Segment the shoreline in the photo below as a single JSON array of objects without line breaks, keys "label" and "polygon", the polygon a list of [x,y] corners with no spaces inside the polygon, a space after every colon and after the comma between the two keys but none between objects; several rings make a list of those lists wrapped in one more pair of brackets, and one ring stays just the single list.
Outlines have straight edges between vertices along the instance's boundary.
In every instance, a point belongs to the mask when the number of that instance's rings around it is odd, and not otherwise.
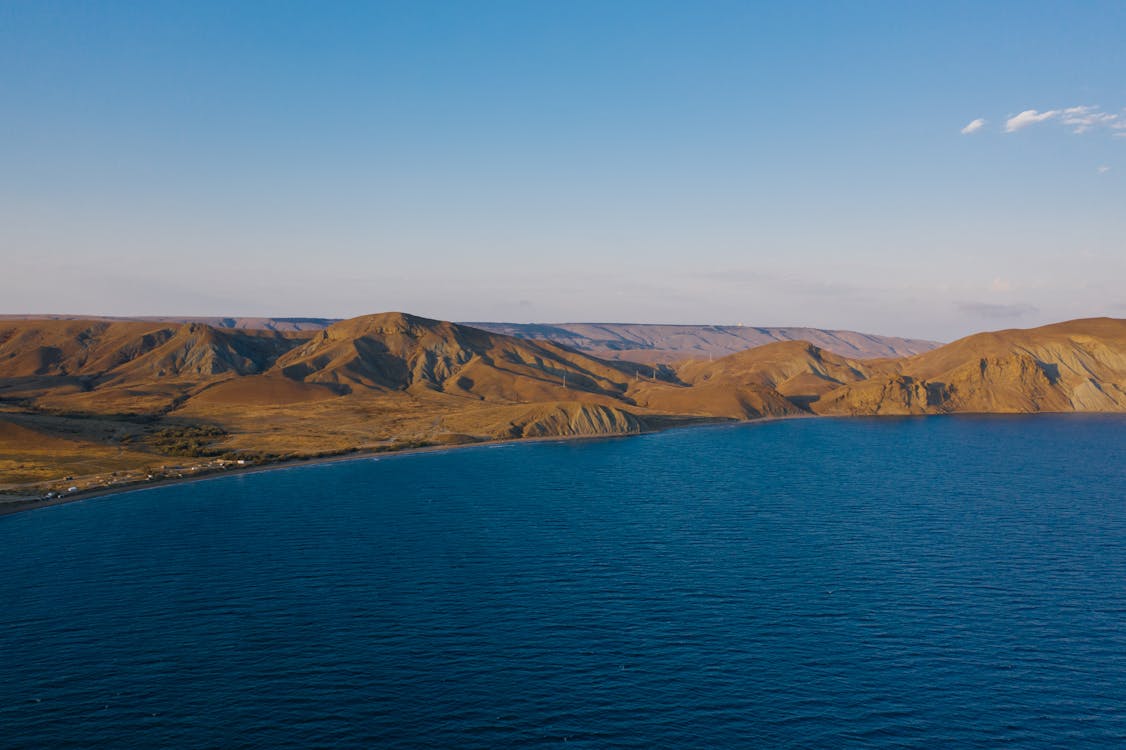
[{"label": "shoreline", "polygon": [[24,500],[0,501],[0,517],[33,510],[78,502],[95,498],[141,491],[149,489],[204,481],[229,476],[244,475],[283,469],[334,463],[378,457],[402,456],[464,448],[546,440],[596,439],[604,437],[629,437],[639,433],[599,436],[562,436],[551,438],[517,438],[485,441],[456,445],[436,445],[401,449],[392,451],[362,450],[330,456],[290,459],[249,466],[199,472],[189,476],[171,477],[74,492],[48,499],[30,497]]},{"label": "shoreline", "polygon": [[10,500],[0,499],[0,517],[102,497],[135,492],[156,488],[197,482],[229,476],[241,475],[380,457],[394,457],[484,447],[530,443],[588,440],[621,439],[675,430],[706,426],[752,424],[789,419],[810,418],[804,416],[772,417],[744,421],[704,418],[690,424],[671,425],[632,433],[616,433],[601,435],[571,435],[507,438],[449,445],[432,445],[392,450],[366,449],[329,456],[290,459],[248,466],[208,471],[181,477],[171,477],[74,492],[48,499],[30,496],[23,500],[14,494]]},{"label": "shoreline", "polygon": [[381,457],[389,458],[421,454],[529,443],[564,442],[588,440],[624,439],[685,429],[695,429],[709,427],[739,427],[786,421],[817,419],[865,419],[951,417],[1027,417],[1045,413],[1054,415],[1125,416],[1115,412],[1060,412],[1010,413],[982,412],[955,414],[881,415],[808,414],[764,417],[750,420],[738,420],[702,417],[689,423],[660,426],[634,433],[616,433],[601,435],[569,435],[494,439],[470,443],[421,446],[392,451],[371,449],[320,457],[298,458],[242,467],[210,471],[182,477],[173,477],[80,491],[53,498],[31,497],[20,499],[0,500],[0,517],[102,497],[135,492],[161,487],[205,481],[228,476],[242,475]]}]

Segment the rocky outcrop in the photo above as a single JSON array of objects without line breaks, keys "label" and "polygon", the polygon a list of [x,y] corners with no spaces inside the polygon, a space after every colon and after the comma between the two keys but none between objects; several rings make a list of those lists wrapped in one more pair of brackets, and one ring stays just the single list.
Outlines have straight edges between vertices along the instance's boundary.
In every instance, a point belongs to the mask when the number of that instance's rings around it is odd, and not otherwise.
[{"label": "rocky outcrop", "polygon": [[530,410],[525,414],[512,420],[509,437],[602,436],[633,434],[642,432],[642,424],[636,416],[620,409],[605,406],[572,402],[551,405]]},{"label": "rocky outcrop", "polygon": [[908,376],[898,375],[844,387],[832,391],[810,405],[811,410],[818,414],[831,415],[900,415],[938,413],[942,411],[943,392],[939,385],[917,380]]},{"label": "rocky outcrop", "polygon": [[810,407],[819,414],[856,414],[1017,413],[1087,411],[1126,412],[1126,320],[1097,319],[1059,324],[1038,329],[1003,331],[975,335],[922,355],[893,363],[896,374],[849,384],[826,393]]}]

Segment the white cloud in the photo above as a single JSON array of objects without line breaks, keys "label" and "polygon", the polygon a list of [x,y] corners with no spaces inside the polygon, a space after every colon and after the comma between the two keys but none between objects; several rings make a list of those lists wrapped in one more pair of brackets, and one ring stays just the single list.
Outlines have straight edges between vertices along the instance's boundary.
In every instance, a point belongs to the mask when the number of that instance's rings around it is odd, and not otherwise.
[{"label": "white cloud", "polygon": [[1098,174],[1104,174],[1110,171],[1110,167],[1106,165],[1100,165],[1096,170]]},{"label": "white cloud", "polygon": [[1048,110],[1043,112],[1033,109],[1029,109],[1007,119],[1004,130],[1008,133],[1012,133],[1034,124],[1051,120],[1055,120],[1071,128],[1075,134],[1082,134],[1097,128],[1105,128],[1115,131],[1114,135],[1123,135],[1121,131],[1126,130],[1126,121],[1121,114],[1103,111],[1101,107],[1094,105],[1080,105],[1059,109]]},{"label": "white cloud", "polygon": [[971,134],[981,129],[986,124],[986,120],[980,118],[976,118],[961,129],[961,133],[966,135]]},{"label": "white cloud", "polygon": [[1094,127],[1102,125],[1117,129],[1121,124],[1118,115],[1100,111],[1098,107],[1086,106],[1078,106],[1065,109],[1061,118],[1063,123],[1074,127],[1075,134],[1082,134]]},{"label": "white cloud", "polygon": [[1053,118],[1060,114],[1060,110],[1051,110],[1043,112],[1039,112],[1034,109],[1029,109],[1007,119],[1005,127],[1005,132],[1014,132],[1035,123],[1038,123]]}]

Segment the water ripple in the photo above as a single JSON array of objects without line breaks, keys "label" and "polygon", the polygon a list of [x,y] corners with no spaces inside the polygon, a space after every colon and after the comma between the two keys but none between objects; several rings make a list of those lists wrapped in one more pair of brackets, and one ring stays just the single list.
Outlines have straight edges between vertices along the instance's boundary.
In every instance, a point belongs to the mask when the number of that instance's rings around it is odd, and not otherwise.
[{"label": "water ripple", "polygon": [[99,747],[140,746],[469,748],[850,747],[1122,747],[1126,738],[1126,420],[1109,416],[874,420],[814,420],[671,432],[625,440],[533,444],[357,461],[160,488],[0,518],[0,747]]}]

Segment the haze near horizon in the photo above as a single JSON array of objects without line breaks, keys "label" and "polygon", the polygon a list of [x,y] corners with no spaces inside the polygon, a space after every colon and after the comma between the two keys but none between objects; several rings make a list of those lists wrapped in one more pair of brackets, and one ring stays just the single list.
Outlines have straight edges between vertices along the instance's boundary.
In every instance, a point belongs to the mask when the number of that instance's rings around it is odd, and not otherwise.
[{"label": "haze near horizon", "polygon": [[396,308],[439,319],[526,322],[602,321],[809,326],[948,340],[976,331],[1103,315],[1126,317],[1126,212],[1122,212],[1126,109],[1126,6],[1113,3],[958,3],[939,6],[637,3],[609,4],[231,4],[87,5],[75,3],[7,3],[0,10],[0,110],[7,128],[0,144],[0,313],[347,317]]}]

